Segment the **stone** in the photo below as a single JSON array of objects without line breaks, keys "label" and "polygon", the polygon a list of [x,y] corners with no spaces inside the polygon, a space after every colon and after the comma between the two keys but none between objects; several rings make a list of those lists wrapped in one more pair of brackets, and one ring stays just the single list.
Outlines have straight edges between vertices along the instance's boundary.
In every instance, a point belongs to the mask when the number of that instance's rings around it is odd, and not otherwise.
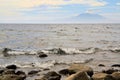
[{"label": "stone", "polygon": [[61,75],[60,75],[53,71],[52,71],[50,72],[49,72],[43,76],[40,80],[60,80],[61,79]]},{"label": "stone", "polygon": [[72,70],[76,72],[82,71],[87,72],[87,73],[91,78],[94,73],[92,68],[83,64],[72,64],[69,68],[69,70]]},{"label": "stone", "polygon": [[64,70],[60,70],[59,73],[63,75],[70,75],[76,73],[75,71],[67,69],[62,69]]},{"label": "stone", "polygon": [[110,67],[120,67],[120,64],[114,64]]},{"label": "stone", "polygon": [[120,80],[120,72],[115,72],[111,74],[114,79],[115,77],[115,80]]},{"label": "stone", "polygon": [[101,72],[108,74],[112,74],[114,72],[119,72],[117,71],[119,70],[115,69],[111,68],[113,69],[104,70]]},{"label": "stone", "polygon": [[15,70],[11,69],[7,69],[5,70],[4,71],[2,74],[4,75],[7,74],[15,74]]},{"label": "stone", "polygon": [[4,48],[2,52],[4,56],[4,57],[8,57],[9,56],[8,51],[10,51],[12,50],[8,48]]},{"label": "stone", "polygon": [[20,76],[13,74],[7,74],[9,75],[4,75],[0,76],[0,80],[25,80],[25,77]]},{"label": "stone", "polygon": [[9,65],[5,67],[8,69],[17,69],[17,66],[13,64],[14,65]]},{"label": "stone", "polygon": [[66,54],[66,52],[60,48],[56,49],[54,49],[50,50],[50,53],[62,55]]},{"label": "stone", "polygon": [[117,80],[111,76],[112,75],[107,75],[105,78],[105,80]]},{"label": "stone", "polygon": [[64,80],[90,80],[90,79],[87,74],[86,72],[78,72],[75,74],[73,74]]},{"label": "stone", "polygon": [[105,65],[104,64],[100,64],[97,66],[101,67],[105,67]]},{"label": "stone", "polygon": [[0,74],[1,74],[5,71],[3,69],[0,69]]},{"label": "stone", "polygon": [[41,72],[38,70],[33,70],[29,72],[28,71],[28,75],[33,75],[39,73],[37,72]]},{"label": "stone", "polygon": [[106,78],[108,74],[102,73],[96,73],[92,76],[93,80],[105,80],[105,78]]},{"label": "stone", "polygon": [[19,75],[26,75],[25,72],[21,71],[18,71],[14,74]]},{"label": "stone", "polygon": [[38,57],[43,58],[48,57],[48,55],[43,53],[44,52],[38,52],[37,55],[38,53]]}]

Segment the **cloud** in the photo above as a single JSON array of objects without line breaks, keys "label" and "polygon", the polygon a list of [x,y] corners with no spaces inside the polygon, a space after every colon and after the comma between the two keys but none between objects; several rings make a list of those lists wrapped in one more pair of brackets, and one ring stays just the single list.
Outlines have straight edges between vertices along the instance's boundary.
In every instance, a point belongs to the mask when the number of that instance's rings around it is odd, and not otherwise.
[{"label": "cloud", "polygon": [[94,0],[0,0],[0,7],[7,8],[29,8],[38,6],[42,5],[57,6],[63,5],[76,4],[82,4],[92,6],[102,6],[106,5],[106,2],[102,1]]},{"label": "cloud", "polygon": [[115,4],[119,6],[120,6],[120,2],[119,2],[117,3]]},{"label": "cloud", "polygon": [[73,4],[88,5],[93,7],[100,6],[105,6],[106,4],[107,3],[103,1],[93,0],[0,0],[0,15],[8,15],[6,16],[11,15],[9,16],[13,15],[20,14],[20,11],[24,10],[25,11],[29,9],[31,9],[41,6],[50,6],[46,8],[51,9],[57,9],[61,7],[61,6]]}]

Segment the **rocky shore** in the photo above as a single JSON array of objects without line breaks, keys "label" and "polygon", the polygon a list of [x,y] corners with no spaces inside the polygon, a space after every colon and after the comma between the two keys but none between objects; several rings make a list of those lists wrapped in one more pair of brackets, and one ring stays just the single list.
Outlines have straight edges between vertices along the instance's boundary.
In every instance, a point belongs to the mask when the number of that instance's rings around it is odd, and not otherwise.
[{"label": "rocky shore", "polygon": [[[102,60],[100,60],[101,62],[97,64],[99,65],[93,65],[94,67],[91,67],[90,65],[91,63],[89,62],[95,63],[95,61],[93,57],[92,59],[90,59],[83,62],[85,63],[75,63],[75,62],[67,64],[65,63],[56,62],[52,62],[52,66],[49,62],[43,65],[45,66],[41,67],[39,67],[43,64],[38,64],[40,65],[36,67],[35,61],[33,61],[34,63],[29,64],[31,67],[22,68],[23,64],[21,67],[19,65],[11,63],[8,63],[11,65],[7,65],[3,67],[1,65],[0,68],[0,80],[120,80],[120,64],[112,64],[107,67],[107,64],[101,64],[102,62]],[[33,53],[27,52],[19,52],[21,56],[22,55],[26,55],[26,56],[30,55],[35,56],[35,59],[38,58],[41,60],[46,60],[50,58],[51,57],[49,56],[54,56],[54,55],[59,58],[59,62],[60,60],[60,56],[62,60],[64,57],[62,56],[68,56],[65,59],[66,60],[70,55],[72,59],[73,55],[74,57],[78,55],[81,56],[78,58],[82,58],[80,52],[81,52],[81,50],[77,51],[80,54],[75,53],[71,55],[70,54],[68,55],[68,52],[60,48],[57,49],[46,50],[38,51]],[[3,58],[8,60],[12,57],[16,59],[15,57],[19,56],[17,52],[13,50],[6,48],[5,48],[1,50],[1,54],[4,56],[0,58]],[[85,56],[90,56],[91,54],[98,55],[98,54],[93,53],[85,53],[85,50],[82,50],[84,52]],[[95,66],[97,66],[99,70],[96,71],[94,68]],[[119,54],[119,51],[116,52],[114,53]],[[86,49],[87,51],[88,52],[89,49]],[[100,54],[101,55],[106,55],[104,54]],[[53,57],[51,58],[52,60],[53,58]],[[24,62],[26,59],[25,57],[25,59]],[[40,63],[39,61],[38,63]],[[98,52],[98,49],[97,50]],[[60,68],[61,67],[63,68]]]},{"label": "rocky shore", "polygon": [[[63,69],[58,71],[59,72],[49,70],[49,69],[43,70],[46,71],[46,70],[49,71],[44,74],[42,75],[43,76],[39,75],[41,77],[39,77],[33,80],[120,80],[120,70],[118,69],[113,68],[116,67],[120,68],[119,65],[120,64],[116,64],[112,65],[111,69],[104,70],[100,72],[95,72],[94,69],[93,69],[90,67],[84,64],[71,64],[67,69]],[[42,72],[39,70],[33,70],[27,73],[21,70],[18,70],[20,69],[16,66],[18,65],[9,65],[4,68],[1,68],[0,71],[0,80],[26,80],[28,79],[25,79],[31,75],[38,75],[39,72]],[[97,66],[101,67],[105,67],[101,64]],[[118,65],[119,66],[114,66],[114,65]]]}]

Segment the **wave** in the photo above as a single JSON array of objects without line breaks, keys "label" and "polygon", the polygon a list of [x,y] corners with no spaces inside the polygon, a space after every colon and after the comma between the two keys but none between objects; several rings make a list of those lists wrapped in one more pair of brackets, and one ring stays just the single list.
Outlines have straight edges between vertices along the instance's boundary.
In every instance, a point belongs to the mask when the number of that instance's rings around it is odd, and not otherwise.
[{"label": "wave", "polygon": [[[42,52],[46,54],[50,54],[63,55],[67,55],[82,54],[88,54],[86,55],[90,54],[94,54],[100,51],[105,51],[107,50],[102,50],[104,49],[90,47],[90,48],[79,49],[73,48],[60,48],[46,49],[35,51],[21,51],[8,49],[5,51],[6,48],[0,50],[0,55],[5,56],[10,56],[25,55],[39,55],[39,52]],[[115,53],[119,53],[120,51],[120,49],[118,48],[112,48],[114,49],[109,49],[106,51],[110,51]]]},{"label": "wave", "polygon": [[71,54],[91,54],[95,53],[101,49],[97,48],[88,48],[82,49],[68,48],[53,48],[55,49],[43,50],[41,51],[47,54],[65,54],[63,55],[68,54],[70,55]]},{"label": "wave", "polygon": [[114,49],[110,49],[110,51],[116,53],[120,53],[120,48],[112,48]]},{"label": "wave", "polygon": [[16,60],[11,63],[9,63],[1,64],[0,67],[4,67],[3,68],[9,65],[12,65],[13,64],[20,68],[32,68],[32,67],[36,68],[45,69],[49,69],[55,66],[56,65],[64,64],[67,65],[75,63],[87,63],[93,60],[93,58],[88,58],[90,59],[87,59],[79,61],[75,60],[73,61],[69,61],[59,60],[61,61],[54,60],[50,60],[42,62],[36,61],[34,63],[30,62],[20,62]]}]

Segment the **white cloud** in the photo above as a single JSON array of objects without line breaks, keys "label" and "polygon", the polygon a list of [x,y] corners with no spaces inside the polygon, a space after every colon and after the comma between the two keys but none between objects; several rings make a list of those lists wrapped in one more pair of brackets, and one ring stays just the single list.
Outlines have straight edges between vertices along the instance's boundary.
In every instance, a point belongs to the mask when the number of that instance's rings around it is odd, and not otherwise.
[{"label": "white cloud", "polygon": [[92,6],[96,7],[97,6],[102,6],[106,5],[106,2],[102,1],[94,0],[0,0],[0,12],[1,14],[4,13],[2,14],[7,13],[11,13],[13,9],[14,10],[27,9],[31,8],[30,9],[34,7],[36,7],[44,5],[48,6],[52,6],[52,8],[58,8],[58,6],[72,4],[79,4]]},{"label": "white cloud", "polygon": [[119,6],[120,6],[120,2],[119,2],[117,3],[115,4]]},{"label": "white cloud", "polygon": [[42,5],[57,6],[71,4],[83,4],[91,6],[102,6],[106,5],[106,2],[102,1],[94,0],[68,0],[70,1],[62,0],[0,0],[0,7],[9,8],[28,8]]}]

